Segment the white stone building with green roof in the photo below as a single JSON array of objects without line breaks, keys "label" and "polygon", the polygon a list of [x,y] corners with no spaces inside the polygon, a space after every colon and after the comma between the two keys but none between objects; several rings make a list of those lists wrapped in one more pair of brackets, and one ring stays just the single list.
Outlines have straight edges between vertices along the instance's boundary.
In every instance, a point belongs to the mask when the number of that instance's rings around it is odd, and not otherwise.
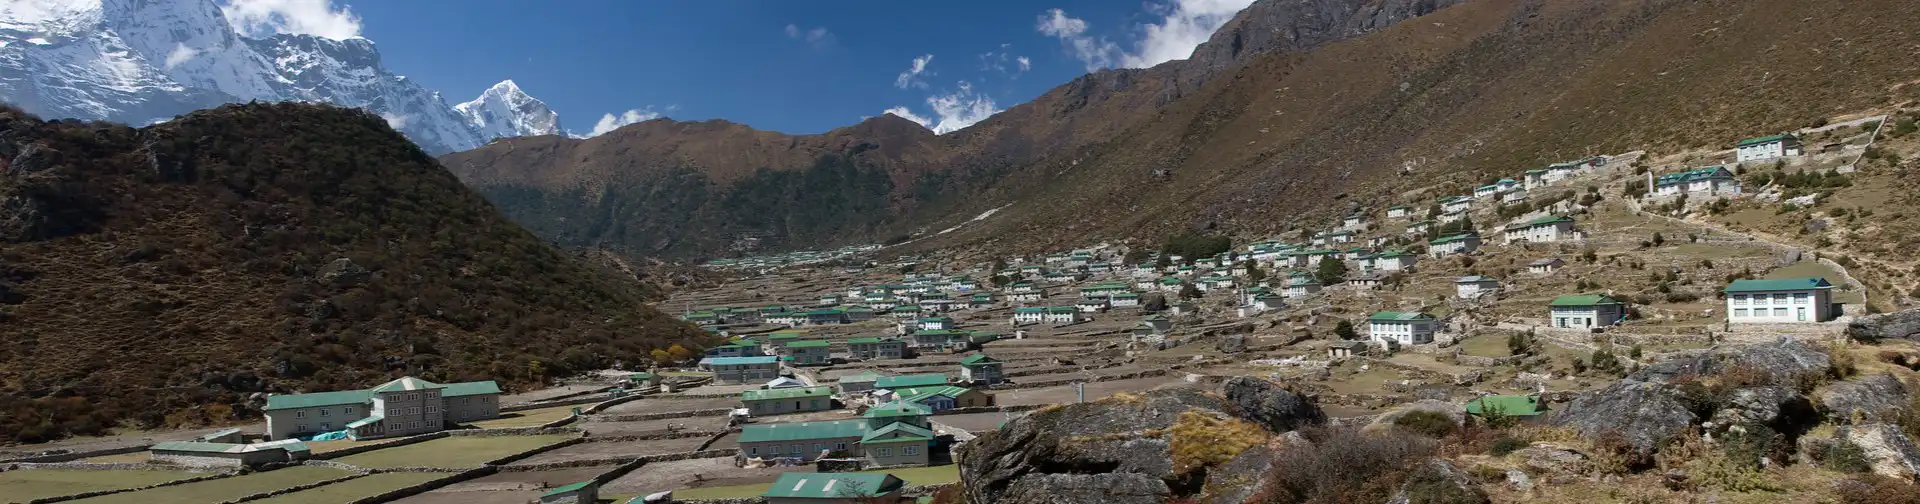
[{"label": "white stone building with green roof", "polygon": [[1761,161],[1786,156],[1794,156],[1801,155],[1803,148],[1800,139],[1792,134],[1783,133],[1774,135],[1744,139],[1736,143],[1736,156],[1737,162]]},{"label": "white stone building with green roof", "polygon": [[1831,320],[1835,315],[1831,298],[1832,284],[1823,278],[1805,277],[1799,278],[1757,280],[1735,280],[1724,289],[1729,323],[1817,323]]},{"label": "white stone building with green roof", "polygon": [[869,409],[858,419],[831,421],[760,424],[746,424],[738,437],[739,451],[736,456],[742,459],[788,459],[804,463],[824,457],[865,457],[875,466],[924,465],[935,436],[928,420],[933,411],[922,405],[906,402],[889,402]]},{"label": "white stone building with green roof", "polygon": [[1433,343],[1437,324],[1435,317],[1424,313],[1411,312],[1381,311],[1373,314],[1368,318],[1369,326],[1369,337],[1383,345],[1408,345]]},{"label": "white stone building with green roof", "polygon": [[1602,294],[1586,294],[1560,296],[1549,302],[1549,314],[1552,327],[1560,329],[1578,329],[1587,330],[1614,325],[1625,319],[1625,303]]},{"label": "white stone building with green roof", "polygon": [[833,410],[833,388],[824,386],[749,390],[741,392],[741,403],[755,416]]},{"label": "white stone building with green roof", "polygon": [[498,417],[500,388],[495,381],[486,381],[439,384],[411,377],[403,377],[370,389],[269,396],[264,411],[267,418],[269,439],[279,440],[342,430],[353,440],[403,436],[436,432],[461,423]]}]

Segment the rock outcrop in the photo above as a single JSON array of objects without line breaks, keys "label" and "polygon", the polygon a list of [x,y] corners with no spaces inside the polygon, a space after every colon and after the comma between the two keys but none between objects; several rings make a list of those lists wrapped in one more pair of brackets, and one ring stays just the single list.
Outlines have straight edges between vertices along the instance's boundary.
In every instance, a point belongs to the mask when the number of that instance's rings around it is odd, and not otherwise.
[{"label": "rock outcrop", "polygon": [[1819,423],[1821,416],[1807,398],[1794,389],[1782,386],[1769,386],[1734,390],[1729,394],[1726,403],[1712,416],[1712,422],[1717,425],[1731,425],[1754,424],[1765,425],[1778,432],[1799,433]]},{"label": "rock outcrop", "polygon": [[1783,339],[1773,343],[1737,346],[1722,346],[1696,356],[1671,360],[1652,364],[1628,376],[1628,380],[1655,383],[1666,383],[1683,376],[1711,376],[1736,367],[1750,368],[1770,373],[1773,385],[1791,385],[1794,376],[1811,372],[1825,372],[1832,365],[1829,357],[1822,351],[1797,340]]},{"label": "rock outcrop", "polygon": [[1909,402],[1909,392],[1905,384],[1892,376],[1883,374],[1831,385],[1818,396],[1820,405],[1835,422],[1847,423],[1856,420],[1871,422],[1884,419],[1889,412],[1907,406]]},{"label": "rock outcrop", "polygon": [[1698,420],[1696,416],[1679,397],[1673,388],[1662,383],[1651,383],[1626,379],[1600,390],[1585,393],[1550,416],[1553,424],[1574,428],[1584,436],[1595,439],[1605,436],[1618,436],[1642,456],[1650,456],[1661,443],[1683,433]]},{"label": "rock outcrop", "polygon": [[1860,447],[1865,453],[1875,473],[1896,478],[1912,478],[1920,474],[1920,447],[1896,426],[1882,423],[1843,427],[1836,433],[1835,438],[1849,441]]},{"label": "rock outcrop", "polygon": [[1240,408],[1243,418],[1259,424],[1277,434],[1306,426],[1326,423],[1326,416],[1316,403],[1273,382],[1257,378],[1241,376],[1230,379],[1223,386],[1227,400]]},{"label": "rock outcrop", "polygon": [[1920,309],[1889,313],[1866,315],[1857,318],[1848,325],[1845,332],[1848,337],[1862,341],[1875,341],[1885,339],[1904,339],[1920,341]]}]

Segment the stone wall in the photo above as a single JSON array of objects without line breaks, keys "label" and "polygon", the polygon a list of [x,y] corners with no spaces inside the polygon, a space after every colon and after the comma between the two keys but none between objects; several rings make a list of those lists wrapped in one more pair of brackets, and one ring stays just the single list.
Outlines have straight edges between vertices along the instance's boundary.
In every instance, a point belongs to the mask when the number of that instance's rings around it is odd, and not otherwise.
[{"label": "stone wall", "polygon": [[498,468],[491,466],[485,466],[455,474],[446,478],[442,478],[389,491],[381,494],[352,501],[348,504],[369,504],[384,503],[416,495],[457,483],[471,480],[487,476],[497,472]]},{"label": "stone wall", "polygon": [[595,414],[613,406],[640,399],[647,396],[644,394],[635,393],[620,397],[601,401],[588,408],[582,410],[582,414]]},{"label": "stone wall", "polygon": [[406,437],[370,444],[351,447],[329,452],[313,454],[311,458],[319,460],[328,460],[379,449],[406,445],[449,436],[449,431],[438,432]]},{"label": "stone wall", "polygon": [[725,430],[718,434],[707,432],[680,431],[678,432],[656,433],[632,435],[606,436],[588,436],[588,442],[625,442],[659,440],[692,438],[697,437],[716,437],[720,434],[725,434]]},{"label": "stone wall", "polygon": [[549,451],[585,442],[586,438],[573,438],[563,441],[527,450],[517,453],[509,455],[484,463],[488,465],[503,465],[528,457]]},{"label": "stone wall", "polygon": [[539,426],[508,428],[482,429],[468,429],[445,431],[449,436],[470,436],[485,437],[508,436],[543,435],[554,434],[579,434],[583,432],[580,428],[571,426],[551,427],[543,425]]},{"label": "stone wall", "polygon": [[586,418],[587,422],[625,422],[680,418],[688,418],[706,416],[724,416],[730,412],[733,408],[716,408],[710,409],[640,414],[614,415],[596,415]]},{"label": "stone wall", "polygon": [[500,408],[499,412],[504,413],[537,409],[542,409],[552,407],[595,403],[607,400],[596,396],[605,394],[606,390],[599,390],[581,393],[576,397],[532,403],[519,404]]},{"label": "stone wall", "polygon": [[25,462],[36,463],[65,462],[95,457],[117,455],[148,450],[151,445],[143,445],[75,452],[69,451],[48,453],[5,460],[0,463]]},{"label": "stone wall", "polygon": [[721,449],[653,455],[635,457],[631,456],[561,461],[535,464],[513,465],[501,465],[500,470],[504,472],[530,472],[572,468],[601,466],[613,464],[653,463],[692,459],[729,457],[736,456],[739,452],[738,448]]},{"label": "stone wall", "polygon": [[220,504],[231,504],[264,499],[336,483],[344,482],[371,474],[362,470],[350,475],[316,482],[298,485],[242,496],[238,498],[224,501]]},{"label": "stone wall", "polygon": [[[132,488],[92,491],[60,496],[48,497],[26,501],[30,504],[39,504],[70,501],[105,495],[138,491],[229,477],[237,473],[223,472],[203,476],[187,478]],[[20,465],[7,465],[4,470],[32,470],[43,467],[31,467]],[[139,464],[147,467],[129,469],[147,469],[151,470],[166,469],[145,464]],[[44,467],[46,468],[59,469],[64,467]]]},{"label": "stone wall", "polygon": [[730,428],[709,436],[707,440],[697,447],[695,451],[702,451],[710,449],[713,444],[717,442],[722,438],[731,433],[739,432],[741,428]]}]

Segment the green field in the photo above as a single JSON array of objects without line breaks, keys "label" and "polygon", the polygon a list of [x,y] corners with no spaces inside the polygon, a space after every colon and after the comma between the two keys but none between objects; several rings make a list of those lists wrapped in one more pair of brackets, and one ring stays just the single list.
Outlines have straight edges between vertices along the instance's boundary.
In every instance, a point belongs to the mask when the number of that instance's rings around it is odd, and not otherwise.
[{"label": "green field", "polygon": [[179,471],[143,470],[50,470],[21,470],[0,472],[0,494],[9,502],[22,502],[40,498],[75,494],[86,492],[137,487],[188,478],[209,475],[208,473],[195,473]]},{"label": "green field", "polygon": [[1463,353],[1467,355],[1486,357],[1507,357],[1512,355],[1507,343],[1507,338],[1499,335],[1483,334],[1466,339],[1459,344]]},{"label": "green field", "polygon": [[[889,473],[905,481],[908,486],[921,486],[954,483],[959,481],[958,466],[953,464],[939,466],[863,471],[868,472]],[[673,490],[673,497],[680,500],[743,498],[757,497],[765,493],[771,483],[755,484]]]},{"label": "green field", "polygon": [[565,418],[571,415],[571,411],[575,408],[583,409],[592,405],[588,404],[560,406],[503,413],[499,418],[472,422],[468,424],[478,428],[509,428],[537,426]]},{"label": "green field", "polygon": [[459,468],[478,467],[489,461],[512,454],[563,441],[575,437],[568,435],[538,435],[534,436],[454,436],[392,448],[386,448],[334,459],[338,462],[369,468],[417,467]]},{"label": "green field", "polygon": [[456,473],[413,472],[403,473],[380,473],[350,480],[252,502],[267,504],[330,504],[351,501],[376,495],[403,487],[452,476]]},{"label": "green field", "polygon": [[141,491],[108,495],[71,502],[89,504],[118,503],[137,504],[172,502],[221,502],[252,494],[347,476],[350,472],[331,468],[315,466],[294,466],[276,470]]}]

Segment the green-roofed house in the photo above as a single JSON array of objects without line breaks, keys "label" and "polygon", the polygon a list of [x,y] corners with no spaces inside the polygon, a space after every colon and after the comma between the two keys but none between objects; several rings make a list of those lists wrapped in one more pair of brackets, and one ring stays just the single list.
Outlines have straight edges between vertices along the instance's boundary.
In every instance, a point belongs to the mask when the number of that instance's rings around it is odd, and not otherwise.
[{"label": "green-roofed house", "polygon": [[780,356],[755,356],[753,357],[715,357],[703,358],[699,363],[699,368],[710,371],[714,374],[713,384],[733,385],[762,382],[778,377],[780,373]]},{"label": "green-roofed house", "polygon": [[1407,218],[1411,216],[1413,211],[1411,207],[1403,205],[1389,206],[1386,213],[1388,218]]},{"label": "green-roofed house", "polygon": [[848,351],[851,358],[866,360],[877,359],[900,359],[911,355],[907,343],[902,339],[891,337],[862,337],[848,339]]},{"label": "green-roofed house", "polygon": [[587,480],[549,489],[541,494],[539,504],[597,504],[599,484],[593,480]]},{"label": "green-roofed house", "polygon": [[270,463],[285,463],[303,461],[312,455],[308,445],[296,439],[286,439],[252,444],[200,441],[178,441],[157,443],[148,449],[151,460],[181,466],[200,468],[225,468],[256,467]]},{"label": "green-roofed house", "polygon": [[971,355],[962,359],[959,363],[961,367],[961,381],[979,386],[990,386],[1004,381],[1003,366],[1002,362],[983,353]]},{"label": "green-roofed house", "polygon": [[1489,394],[1468,401],[1464,408],[1468,414],[1480,417],[1487,418],[1490,411],[1502,416],[1524,419],[1536,417],[1546,412],[1547,408],[1546,403],[1535,395],[1511,395]]},{"label": "green-roofed house", "polygon": [[739,450],[737,457],[744,459],[792,459],[797,462],[810,462],[824,455],[843,457],[855,455],[860,439],[872,430],[867,419],[831,421],[778,423],[753,423],[745,424],[739,437]]},{"label": "green-roofed house", "polygon": [[938,373],[906,375],[881,377],[875,381],[875,388],[888,390],[919,387],[943,386],[948,384],[948,376]]},{"label": "green-roofed house", "polygon": [[1469,254],[1477,250],[1482,244],[1480,237],[1474,234],[1458,234],[1430,240],[1428,244],[1428,252],[1432,257],[1441,258],[1456,254]]},{"label": "green-roofed house", "polygon": [[500,388],[495,381],[487,381],[439,384],[411,377],[403,377],[369,389],[303,394],[269,395],[264,411],[268,422],[268,438],[277,440],[346,429],[352,439],[369,439],[437,432],[462,423],[498,417]]},{"label": "green-roofed house", "polygon": [[1739,195],[1741,191],[1741,185],[1728,166],[1722,165],[1696,168],[1662,175],[1654,179],[1650,194],[1655,197],[1671,197],[1683,195],[1698,196]]},{"label": "green-roofed house", "polygon": [[1735,280],[1724,289],[1729,323],[1817,323],[1831,320],[1836,313],[1831,298],[1832,284],[1823,278],[1813,277],[1755,280]]},{"label": "green-roofed house", "polygon": [[763,348],[751,339],[735,341],[709,348],[705,353],[704,357],[751,357],[764,355]]},{"label": "green-roofed house", "polygon": [[1493,196],[1499,193],[1501,187],[1497,184],[1491,184],[1489,185],[1481,186],[1475,189],[1473,195],[1474,198],[1484,198]]},{"label": "green-roofed house", "polygon": [[903,422],[896,422],[871,431],[860,440],[860,448],[872,465],[885,467],[906,466],[924,466],[928,464],[929,452],[937,435],[930,429]]},{"label": "green-roofed house", "polygon": [[831,363],[830,343],[825,340],[803,340],[789,343],[785,345],[785,353],[791,357],[790,365],[803,366],[827,365]]},{"label": "green-roofed house", "polygon": [[895,504],[903,501],[901,494],[907,483],[890,474],[866,473],[838,473],[788,472],[781,475],[761,497],[769,504]]},{"label": "green-roofed house", "polygon": [[1437,326],[1437,321],[1433,316],[1425,313],[1414,312],[1381,311],[1371,314],[1368,319],[1370,339],[1386,346],[1423,344],[1432,343]]},{"label": "green-roofed house", "polygon": [[1744,139],[1738,142],[1736,146],[1736,160],[1741,163],[1771,159],[1786,156],[1797,156],[1802,154],[1803,150],[1802,142],[1795,135],[1783,133],[1774,135]]},{"label": "green-roofed house", "polygon": [[855,393],[873,390],[875,382],[884,375],[872,370],[868,370],[851,375],[843,376],[837,379],[836,382],[841,393]]},{"label": "green-roofed house", "polygon": [[1525,171],[1522,181],[1523,188],[1527,190],[1531,190],[1548,185],[1550,183],[1546,178],[1548,174],[1548,170],[1542,169],[1535,169]]},{"label": "green-roofed house", "polygon": [[1562,295],[1549,302],[1551,327],[1562,329],[1591,329],[1611,326],[1624,320],[1626,315],[1626,304],[1618,300],[1602,294]]},{"label": "green-roofed house", "polygon": [[897,401],[919,404],[927,407],[936,414],[957,408],[987,407],[993,405],[993,397],[983,392],[964,387],[948,385],[892,389]]},{"label": "green-roofed house", "polygon": [[740,402],[755,416],[822,411],[833,409],[833,388],[825,386],[802,387],[748,390],[741,392]]}]

